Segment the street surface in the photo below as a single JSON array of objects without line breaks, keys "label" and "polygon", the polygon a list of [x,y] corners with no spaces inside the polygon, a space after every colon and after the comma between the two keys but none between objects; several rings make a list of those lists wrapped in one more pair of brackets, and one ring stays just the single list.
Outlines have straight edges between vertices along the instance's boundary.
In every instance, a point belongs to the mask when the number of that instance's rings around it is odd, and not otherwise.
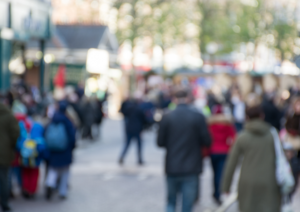
[{"label": "street surface", "polygon": [[[155,142],[155,130],[144,133],[144,157],[146,164],[143,168],[136,165],[136,146],[134,142],[126,158],[124,167],[119,167],[117,163],[118,159],[124,139],[122,120],[105,120],[102,129],[101,138],[95,142],[83,141],[79,142],[75,155],[75,163],[73,164],[70,183],[70,189],[68,199],[63,201],[55,197],[49,202],[44,199],[43,178],[44,169],[41,170],[41,179],[39,191],[35,199],[28,201],[19,196],[12,202],[12,206],[15,212],[163,212],[165,205],[165,187],[163,169],[164,150],[157,148]],[[204,166],[204,172],[201,178],[201,198],[194,212],[209,212],[213,211],[217,208],[212,199],[212,175],[209,161],[205,159]],[[238,212],[236,205],[226,211],[228,212]],[[295,212],[300,212],[299,200],[295,206]],[[295,200],[300,198],[299,191]]]}]

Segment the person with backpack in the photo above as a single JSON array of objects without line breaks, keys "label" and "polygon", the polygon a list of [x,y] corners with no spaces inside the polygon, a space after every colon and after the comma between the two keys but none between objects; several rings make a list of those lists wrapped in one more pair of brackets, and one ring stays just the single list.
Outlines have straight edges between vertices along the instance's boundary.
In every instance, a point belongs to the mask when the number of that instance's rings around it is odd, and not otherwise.
[{"label": "person with backpack", "polygon": [[18,143],[20,154],[20,162],[22,169],[21,168],[22,182],[22,193],[25,198],[29,199],[33,198],[38,186],[39,172],[39,167],[43,159],[47,158],[47,150],[45,141],[43,136],[44,132],[44,127],[40,124],[36,122],[32,122],[32,126],[29,132],[26,131],[24,132],[24,128],[21,126],[24,135],[22,135]]},{"label": "person with backpack", "polygon": [[[45,133],[45,138],[49,153],[48,164],[48,171],[46,179],[46,197],[49,201],[51,199],[53,194],[53,190],[58,187],[59,195],[61,199],[66,199],[68,192],[68,184],[70,172],[69,172],[73,159],[73,152],[75,145],[76,137],[75,139],[76,130],[74,126],[70,120],[66,115],[66,110],[69,104],[65,101],[60,101],[58,104],[58,109],[55,113],[50,123],[47,127]],[[59,178],[59,186],[57,184]]]},{"label": "person with backpack", "polygon": [[14,159],[15,151],[16,144],[20,133],[18,122],[9,109],[4,105],[0,103],[0,133],[1,137],[0,142],[0,200],[1,200],[0,204],[3,211],[12,211],[8,203],[9,197],[9,175],[10,167]]}]

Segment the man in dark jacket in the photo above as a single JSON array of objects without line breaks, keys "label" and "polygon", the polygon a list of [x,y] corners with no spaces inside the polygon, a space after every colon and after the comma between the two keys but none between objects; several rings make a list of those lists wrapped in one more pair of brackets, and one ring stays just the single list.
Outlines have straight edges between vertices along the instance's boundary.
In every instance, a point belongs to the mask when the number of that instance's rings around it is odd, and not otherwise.
[{"label": "man in dark jacket", "polygon": [[1,206],[3,211],[10,211],[10,208],[8,204],[9,192],[9,169],[12,162],[14,158],[14,154],[16,146],[17,140],[20,134],[19,126],[17,121],[9,109],[2,104],[0,104],[0,133],[1,137],[0,142],[0,196]]},{"label": "man in dark jacket", "polygon": [[182,212],[191,212],[194,204],[196,201],[198,196],[199,182],[199,175],[202,171],[202,164],[201,147],[209,147],[211,144],[211,140],[208,128],[203,115],[189,108],[187,104],[188,100],[188,93],[184,91],[179,91],[176,95],[176,100],[177,106],[176,110],[164,116],[160,124],[157,141],[158,146],[165,148],[167,152],[165,164],[165,170],[167,177],[167,187],[168,191],[167,204],[167,212],[175,212],[177,195],[178,193],[182,193]]},{"label": "man in dark jacket", "polygon": [[142,148],[141,133],[147,121],[146,120],[145,114],[143,112],[140,108],[136,100],[127,100],[122,104],[121,111],[124,116],[125,124],[126,138],[126,142],[123,150],[120,157],[119,161],[120,165],[122,165],[132,139],[134,138],[137,140],[138,154],[138,161],[139,165],[143,165],[142,150]]}]

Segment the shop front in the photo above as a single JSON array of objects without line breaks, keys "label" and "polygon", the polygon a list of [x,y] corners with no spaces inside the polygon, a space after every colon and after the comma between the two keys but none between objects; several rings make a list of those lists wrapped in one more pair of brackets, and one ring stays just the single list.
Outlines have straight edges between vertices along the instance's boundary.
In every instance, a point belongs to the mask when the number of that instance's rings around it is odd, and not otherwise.
[{"label": "shop front", "polygon": [[0,87],[1,91],[5,91],[9,89],[13,79],[23,79],[25,75],[28,65],[25,57],[26,43],[32,40],[38,40],[40,52],[39,69],[38,71],[40,79],[40,89],[43,90],[44,84],[44,70],[45,66],[44,62],[45,42],[50,38],[51,32],[51,4],[46,0],[0,0],[0,11],[1,15],[0,24]]}]

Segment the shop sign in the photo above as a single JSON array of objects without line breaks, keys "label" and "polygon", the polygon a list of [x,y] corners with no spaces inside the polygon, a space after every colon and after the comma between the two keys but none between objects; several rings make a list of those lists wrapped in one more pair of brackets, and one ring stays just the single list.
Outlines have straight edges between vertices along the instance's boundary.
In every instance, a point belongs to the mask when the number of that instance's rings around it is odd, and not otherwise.
[{"label": "shop sign", "polygon": [[17,5],[12,5],[12,29],[15,31],[17,40],[18,39],[28,39],[29,37],[42,38],[47,37],[48,21],[48,13],[43,13],[42,11],[38,11],[34,10],[29,7]]},{"label": "shop sign", "polygon": [[105,50],[93,49],[89,49],[88,51],[86,64],[86,68],[89,73],[100,74],[105,74],[108,72],[109,68],[109,53]]},{"label": "shop sign", "polygon": [[0,28],[7,27],[8,27],[8,21],[9,15],[8,10],[9,12],[8,8],[8,4],[9,3],[5,2],[0,1],[0,12],[1,16],[0,21]]}]

